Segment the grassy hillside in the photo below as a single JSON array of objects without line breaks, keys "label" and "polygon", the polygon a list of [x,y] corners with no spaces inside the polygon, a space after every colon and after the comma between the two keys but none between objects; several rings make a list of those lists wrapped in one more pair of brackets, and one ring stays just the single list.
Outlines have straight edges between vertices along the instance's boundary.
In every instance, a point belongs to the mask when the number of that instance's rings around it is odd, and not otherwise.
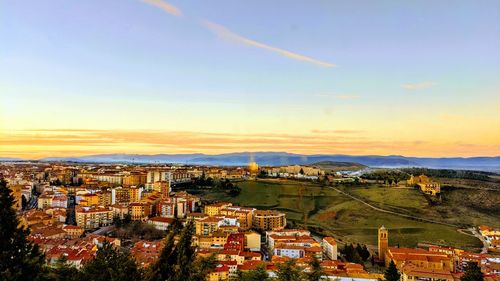
[{"label": "grassy hillside", "polygon": [[[239,182],[238,186],[242,188],[242,192],[236,197],[232,198],[219,193],[208,193],[204,197],[208,199],[227,200],[237,204],[259,208],[274,209],[286,212],[288,219],[298,225],[304,223],[304,218],[306,213],[308,226],[322,231],[326,234],[333,235],[343,241],[367,243],[372,245],[376,244],[377,227],[384,225],[391,230],[390,237],[391,245],[397,245],[413,247],[419,242],[425,242],[459,247],[474,250],[482,246],[477,238],[457,232],[456,227],[418,221],[391,214],[379,212],[328,187],[323,187],[312,183],[283,180],[257,180]],[[500,227],[500,217],[490,211],[469,206],[468,198],[474,195],[472,190],[454,190],[444,193],[442,202],[436,205],[417,190],[413,189],[382,187],[371,185],[356,187],[342,187],[343,190],[372,204],[385,209],[454,224],[469,224],[473,225],[484,224]],[[488,196],[499,196],[492,191],[484,191],[493,193]]]}]

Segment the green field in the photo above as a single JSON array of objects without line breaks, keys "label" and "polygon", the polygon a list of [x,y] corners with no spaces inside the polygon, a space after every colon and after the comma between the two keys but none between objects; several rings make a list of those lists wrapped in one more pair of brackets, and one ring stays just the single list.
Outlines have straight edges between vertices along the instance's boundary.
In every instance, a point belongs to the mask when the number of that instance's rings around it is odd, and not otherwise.
[{"label": "green field", "polygon": [[[215,192],[204,195],[205,199],[225,200],[242,205],[265,209],[274,209],[286,212],[288,220],[297,225],[303,224],[306,213],[308,226],[321,231],[325,234],[332,235],[345,242],[357,242],[376,245],[377,228],[383,224],[390,229],[390,244],[395,245],[414,247],[419,242],[453,246],[473,250],[479,249],[482,245],[478,239],[458,232],[456,227],[418,221],[396,215],[379,212],[328,187],[324,187],[313,183],[283,180],[251,180],[237,183],[243,189],[238,196],[233,198]],[[432,206],[427,198],[416,189],[400,189],[370,185],[355,187],[340,187],[345,191],[370,203],[384,209],[454,224],[465,224],[476,225],[485,223],[494,226],[500,226],[500,220],[496,213],[489,214],[484,210],[478,210],[461,204],[459,200],[465,200],[472,190],[450,190],[443,196],[446,200],[436,206]]]}]

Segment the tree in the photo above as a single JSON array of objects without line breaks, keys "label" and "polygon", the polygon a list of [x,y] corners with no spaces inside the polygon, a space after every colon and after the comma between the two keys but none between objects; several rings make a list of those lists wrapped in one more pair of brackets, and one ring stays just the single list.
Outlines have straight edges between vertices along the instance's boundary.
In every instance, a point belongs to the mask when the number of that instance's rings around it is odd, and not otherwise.
[{"label": "tree", "polygon": [[170,277],[170,275],[173,271],[177,254],[175,246],[175,232],[171,230],[166,239],[165,245],[163,249],[160,254],[158,261],[152,265],[145,279],[149,281],[163,281]]},{"label": "tree", "polygon": [[207,275],[215,268],[217,264],[217,260],[215,255],[212,255],[206,258],[197,258],[194,263],[192,275],[190,279],[188,280],[199,281],[203,281],[205,280]]},{"label": "tree", "polygon": [[482,273],[480,268],[477,263],[473,262],[469,262],[465,268],[465,272],[463,276],[459,279],[462,281],[483,281],[484,279],[483,273]]},{"label": "tree", "polygon": [[391,260],[391,261],[388,268],[386,270],[384,274],[384,276],[385,280],[390,281],[399,281],[400,279],[400,273],[399,273],[393,260]]},{"label": "tree", "polygon": [[106,242],[98,250],[95,258],[86,264],[85,265],[82,270],[83,276],[83,280],[104,281],[110,280],[113,281],[129,281],[138,280],[142,277],[135,262],[129,254],[127,253],[117,251],[110,243]]},{"label": "tree", "polygon": [[358,244],[357,243],[356,250],[363,261],[367,261],[370,256],[370,253],[367,248],[366,245],[360,246],[362,245]]},{"label": "tree", "polygon": [[192,245],[192,237],[194,233],[194,224],[190,221],[184,228],[181,232],[180,238],[176,246],[177,250],[176,269],[174,272],[174,280],[190,280],[190,276],[192,272],[192,264],[195,259],[195,249]]},{"label": "tree", "polygon": [[[158,260],[151,268],[147,274],[145,280],[154,281],[203,281],[208,273],[215,268],[216,263],[215,258],[196,258],[195,247],[192,246],[192,239],[194,232],[194,225],[191,221],[183,228],[172,227],[166,239],[165,246],[162,251]],[[176,234],[180,235],[177,243],[175,243]]]},{"label": "tree", "polygon": [[239,277],[237,280],[242,281],[267,281],[271,280],[267,272],[264,267],[265,266],[259,265],[256,269],[250,270],[246,272],[240,272],[238,273]]},{"label": "tree", "polygon": [[24,195],[22,195],[21,198],[21,202],[22,210],[25,210],[28,206],[28,201]]},{"label": "tree", "polygon": [[307,273],[308,280],[311,281],[319,281],[324,280],[323,275],[324,277],[324,272],[319,261],[316,256],[313,256],[313,257],[309,264],[310,268],[310,272]]},{"label": "tree", "polygon": [[0,280],[38,280],[43,279],[44,272],[44,257],[37,245],[27,240],[29,230],[20,225],[16,212],[13,207],[14,203],[14,198],[9,188],[4,180],[0,180],[0,269]]},{"label": "tree", "polygon": [[284,262],[286,263],[281,263],[277,265],[277,269],[276,273],[278,281],[303,281],[304,279],[303,275],[302,274],[302,270],[296,266],[296,264],[295,260],[291,259],[291,260]]}]

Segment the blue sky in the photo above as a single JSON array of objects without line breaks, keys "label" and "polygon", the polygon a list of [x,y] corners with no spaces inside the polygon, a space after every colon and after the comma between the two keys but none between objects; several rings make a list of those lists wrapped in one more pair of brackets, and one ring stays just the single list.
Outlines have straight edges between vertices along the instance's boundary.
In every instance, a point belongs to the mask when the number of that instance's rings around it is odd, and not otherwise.
[{"label": "blue sky", "polygon": [[[499,155],[500,148],[500,116],[500,1],[210,1],[151,1],[0,1],[0,86],[2,106],[1,123],[3,134],[15,139],[18,130],[42,130],[85,129],[178,132],[240,134],[252,135],[277,133],[307,135],[316,130],[330,131],[349,130],[362,132],[361,138],[393,144],[395,151],[373,149],[375,144],[347,152],[356,154],[375,153],[423,155],[447,155],[468,154],[462,146],[446,149],[453,145],[476,145],[471,154]],[[180,144],[174,147],[147,148],[146,152],[193,151]],[[9,144],[0,154],[17,155],[28,147]],[[299,152],[344,152],[333,145],[315,151],[314,144]],[[28,150],[50,152],[56,148],[33,142]],[[128,144],[138,152],[142,152],[127,140],[114,150],[126,150]],[[417,136],[403,131],[416,127],[426,127]],[[419,151],[405,143],[427,142]],[[280,150],[299,151],[284,145]],[[140,140],[141,147],[149,145],[146,140]],[[321,136],[327,141],[339,137]],[[67,147],[69,151],[78,153],[79,149]],[[274,149],[269,145],[254,149]],[[240,150],[248,147],[235,147],[227,150]],[[161,9],[162,4],[176,11]],[[346,146],[350,140],[343,138]]]}]

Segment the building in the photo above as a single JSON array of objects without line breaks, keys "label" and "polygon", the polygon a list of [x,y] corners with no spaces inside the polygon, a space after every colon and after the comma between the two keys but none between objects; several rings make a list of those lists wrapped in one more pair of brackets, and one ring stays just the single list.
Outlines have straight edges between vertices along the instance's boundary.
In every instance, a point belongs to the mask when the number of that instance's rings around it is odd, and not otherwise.
[{"label": "building", "polygon": [[88,207],[76,206],[75,210],[76,218],[77,225],[85,229],[92,229],[97,228],[102,226],[106,226],[111,224],[113,220],[113,209],[106,207]]},{"label": "building", "polygon": [[97,192],[96,194],[98,197],[98,205],[101,206],[108,206],[112,205],[112,192],[108,190],[104,190],[104,191]]},{"label": "building", "polygon": [[285,228],[286,224],[286,219],[285,214],[274,210],[255,210],[253,214],[252,224],[253,228],[265,231],[274,230],[280,230]]},{"label": "building", "polygon": [[244,247],[245,245],[245,250],[260,252],[261,248],[261,236],[259,233],[251,231],[252,232],[246,232],[245,235],[245,242]]},{"label": "building", "polygon": [[204,209],[204,213],[210,216],[213,216],[220,215],[221,210],[226,208],[232,206],[232,203],[225,202],[222,202],[213,204],[207,205],[205,205]]},{"label": "building", "polygon": [[166,181],[170,182],[172,178],[172,173],[169,171],[163,171],[157,170],[155,171],[150,171],[147,173],[147,177],[146,180],[147,184],[153,184],[156,182],[162,181]]},{"label": "building", "polygon": [[129,188],[128,187],[129,195],[129,202],[133,203],[134,202],[138,202],[141,200],[142,188],[138,188],[138,187],[133,186]]},{"label": "building", "polygon": [[426,176],[425,175],[415,176],[411,175],[410,179],[407,182],[408,185],[413,186],[418,186],[421,190],[422,192],[435,196],[440,193],[440,184],[436,182],[432,181]]},{"label": "building", "polygon": [[83,228],[79,226],[70,225],[66,225],[64,226],[63,226],[62,230],[66,232],[66,238],[73,239],[78,238],[82,236],[84,232],[84,230]]},{"label": "building", "polygon": [[171,191],[171,181],[167,181],[163,180],[165,181],[157,181],[153,183],[153,190],[158,192],[162,194],[163,196],[168,197]]},{"label": "building", "polygon": [[111,198],[112,204],[128,204],[130,201],[130,193],[128,189],[129,188],[118,187],[116,188],[111,189]]},{"label": "building", "polygon": [[215,232],[219,229],[219,226],[223,220],[223,219],[215,217],[207,217],[200,220],[195,221],[195,227],[197,236],[198,235],[202,235],[206,236],[210,235]]},{"label": "building", "polygon": [[415,281],[419,280],[440,281],[453,281],[455,280],[453,276],[449,270],[431,269],[418,267],[412,264],[407,264],[402,267],[400,271],[401,271],[401,281]]},{"label": "building", "polygon": [[274,256],[282,257],[286,257],[294,259],[301,258],[305,257],[305,247],[289,245],[285,245],[281,246],[281,245],[275,247],[273,253]]},{"label": "building", "polygon": [[378,257],[380,261],[384,261],[385,259],[385,252],[387,251],[388,247],[388,230],[383,226],[378,229]]},{"label": "building", "polygon": [[148,203],[142,202],[138,202],[134,203],[130,203],[128,206],[130,215],[132,220],[144,220],[148,218],[148,217],[152,215],[152,205]]},{"label": "building", "polygon": [[145,184],[147,179],[147,175],[143,173],[132,173],[123,177],[123,185],[126,186],[141,186]]},{"label": "building", "polygon": [[149,219],[148,219],[147,223],[152,224],[156,229],[165,231],[169,228],[168,227],[174,220],[173,218],[163,217],[153,217]]},{"label": "building", "polygon": [[331,260],[337,260],[337,253],[338,249],[337,248],[337,244],[336,240],[332,237],[324,237],[321,244],[323,251],[323,255],[324,253],[325,257]]},{"label": "building", "polygon": [[38,209],[44,209],[52,207],[52,204],[53,196],[54,195],[45,193],[46,194],[43,194],[38,197],[37,204]]},{"label": "building", "polygon": [[218,264],[215,269],[209,273],[208,274],[206,278],[207,281],[215,281],[228,280],[229,276],[229,267],[226,265],[224,265]]},{"label": "building", "polygon": [[162,240],[160,241],[140,241],[136,242],[130,251],[130,253],[135,260],[139,267],[146,268],[150,266],[155,263],[158,259],[164,246],[164,241]]},{"label": "building", "polygon": [[423,249],[399,248],[391,248],[386,249],[385,256],[385,265],[388,267],[392,259],[398,268],[399,269],[406,265],[411,264],[417,267],[428,269],[443,270],[454,271],[454,257],[445,253],[435,252],[428,251]]},{"label": "building", "polygon": [[255,162],[250,162],[248,166],[248,170],[251,175],[253,175],[257,174],[257,173],[259,169],[259,165]]}]

